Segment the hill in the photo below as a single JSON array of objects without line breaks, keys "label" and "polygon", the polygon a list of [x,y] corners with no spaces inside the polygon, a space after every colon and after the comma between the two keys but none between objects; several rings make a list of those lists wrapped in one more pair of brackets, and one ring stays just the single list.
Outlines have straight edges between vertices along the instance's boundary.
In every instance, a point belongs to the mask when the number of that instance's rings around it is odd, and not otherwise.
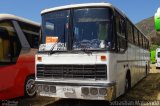
[{"label": "hill", "polygon": [[154,17],[150,17],[150,18],[145,19],[136,24],[136,25],[149,39],[152,45],[160,45],[160,35],[159,37],[154,28]]}]

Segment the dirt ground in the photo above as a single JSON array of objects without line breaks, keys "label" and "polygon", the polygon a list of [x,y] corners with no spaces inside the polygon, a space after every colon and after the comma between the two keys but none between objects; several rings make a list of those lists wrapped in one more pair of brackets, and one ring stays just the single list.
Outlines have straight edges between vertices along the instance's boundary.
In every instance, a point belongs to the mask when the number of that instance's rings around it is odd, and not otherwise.
[{"label": "dirt ground", "polygon": [[155,64],[151,64],[150,67],[150,71],[148,76],[140,81],[140,82],[133,87],[130,92],[129,92],[125,95],[117,99],[122,100],[136,100],[149,101],[160,100],[160,69],[156,69]]},{"label": "dirt ground", "polygon": [[[150,72],[148,76],[142,80],[137,84],[126,94],[116,99],[115,101],[153,101],[160,100],[160,69],[156,69],[154,64],[151,64]],[[63,99],[44,97],[36,97],[32,98],[19,98],[12,101],[18,101],[18,106],[98,106],[96,105],[103,106],[107,105],[106,106],[110,104],[109,102],[101,101],[93,101],[77,100],[67,99]]]}]

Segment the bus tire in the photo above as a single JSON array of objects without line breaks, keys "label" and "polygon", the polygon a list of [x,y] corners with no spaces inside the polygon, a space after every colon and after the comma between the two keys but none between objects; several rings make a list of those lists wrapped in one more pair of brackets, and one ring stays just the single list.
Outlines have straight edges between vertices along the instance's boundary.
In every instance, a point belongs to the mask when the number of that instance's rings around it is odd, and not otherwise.
[{"label": "bus tire", "polygon": [[125,80],[125,93],[127,93],[131,88],[131,79],[130,72],[128,70]]},{"label": "bus tire", "polygon": [[30,76],[26,78],[24,87],[24,91],[25,97],[34,97],[36,94],[36,89],[35,82],[35,78],[32,76]]}]

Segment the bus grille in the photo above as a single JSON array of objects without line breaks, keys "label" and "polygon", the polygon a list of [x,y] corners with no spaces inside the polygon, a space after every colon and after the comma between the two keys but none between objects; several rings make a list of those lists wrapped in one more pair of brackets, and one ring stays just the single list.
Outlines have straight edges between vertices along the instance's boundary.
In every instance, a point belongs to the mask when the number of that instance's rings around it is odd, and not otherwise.
[{"label": "bus grille", "polygon": [[107,67],[104,63],[104,65],[37,65],[37,78],[60,78],[77,79],[94,79],[96,80],[107,79]]}]

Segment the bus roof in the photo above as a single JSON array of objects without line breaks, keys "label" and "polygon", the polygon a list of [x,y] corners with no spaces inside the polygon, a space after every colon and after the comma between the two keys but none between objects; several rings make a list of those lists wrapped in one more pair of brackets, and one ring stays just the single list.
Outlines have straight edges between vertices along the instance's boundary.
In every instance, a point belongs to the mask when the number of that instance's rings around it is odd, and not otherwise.
[{"label": "bus roof", "polygon": [[52,8],[46,9],[42,11],[41,10],[41,14],[42,14],[54,11],[66,9],[73,8],[86,7],[100,7],[98,6],[104,7],[104,6],[108,7],[112,7],[113,6],[109,3],[85,3],[83,4],[74,4],[62,6]]},{"label": "bus roof", "polygon": [[27,23],[37,26],[40,26],[40,24],[36,22],[30,20],[17,16],[10,14],[0,14],[0,21],[5,20],[15,20]]}]

